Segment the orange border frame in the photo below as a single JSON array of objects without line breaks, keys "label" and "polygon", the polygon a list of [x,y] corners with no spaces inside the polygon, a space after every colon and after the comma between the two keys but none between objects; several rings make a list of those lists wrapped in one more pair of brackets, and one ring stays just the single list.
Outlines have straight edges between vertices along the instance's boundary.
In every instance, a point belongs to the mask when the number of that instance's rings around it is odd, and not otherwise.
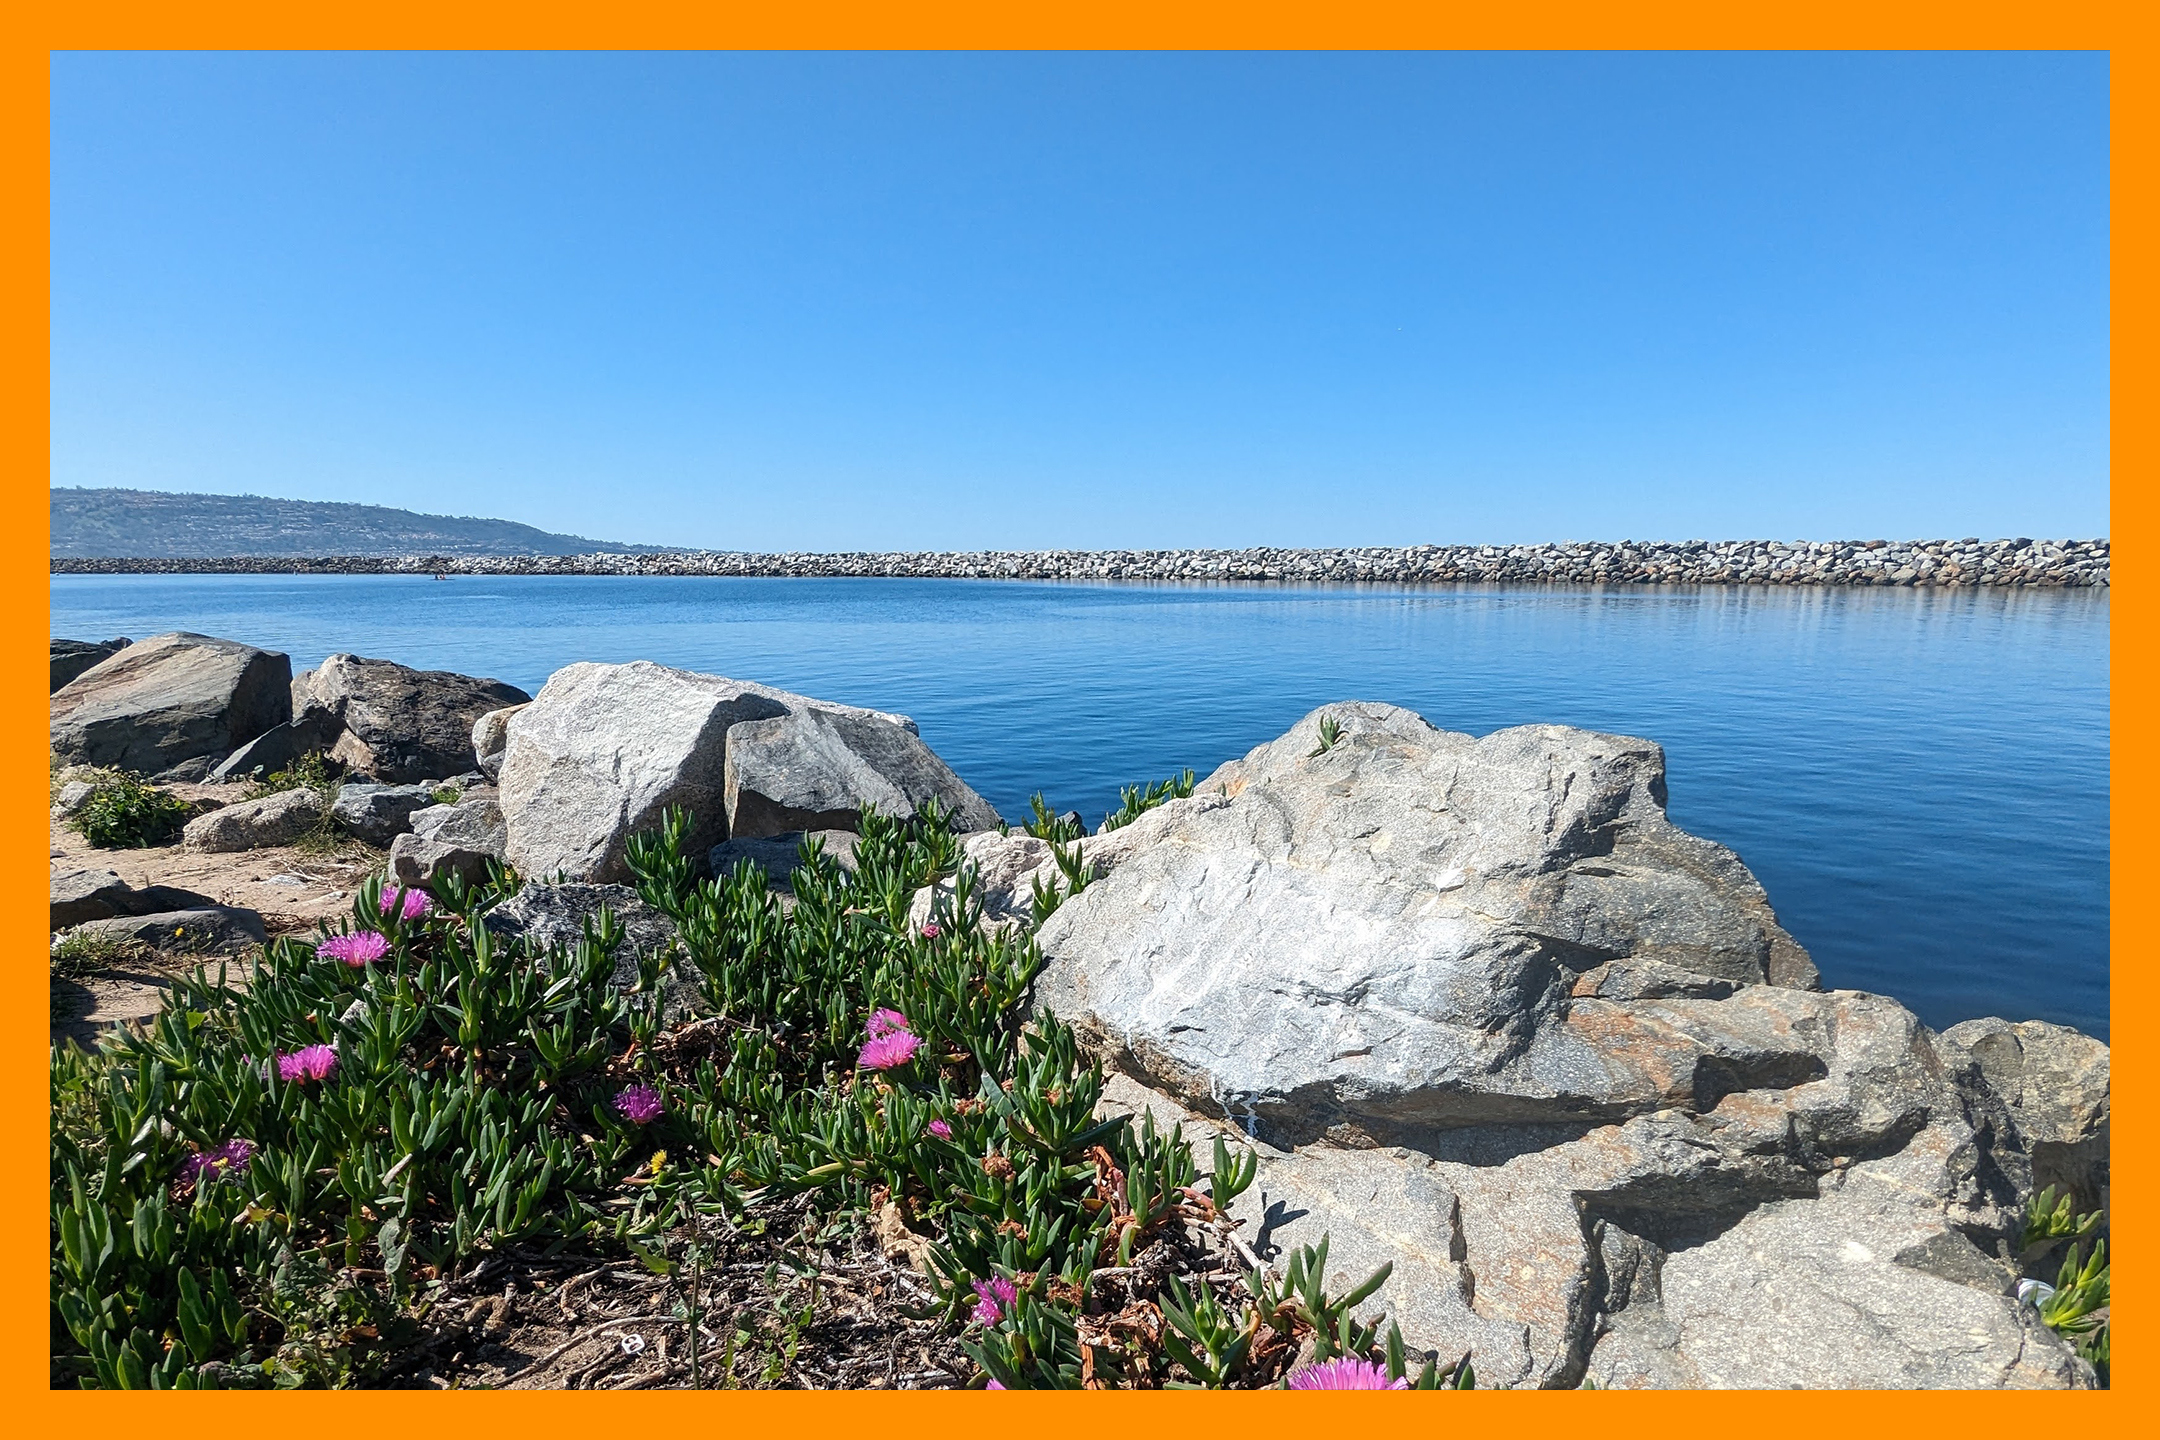
[{"label": "orange border frame", "polygon": [[[1330,7],[1210,0],[1171,7],[1132,0],[1026,7],[969,0],[921,0],[907,7],[834,0],[801,15],[763,7],[641,0],[597,10],[549,0],[302,6],[247,0],[181,8],[118,0],[68,15],[26,5],[0,24],[0,200],[9,214],[0,304],[7,382],[0,392],[7,462],[0,498],[2,669],[0,788],[15,822],[0,833],[6,933],[22,961],[43,945],[32,882],[47,866],[33,851],[46,783],[33,763],[47,745],[35,691],[48,604],[48,469],[49,53],[55,49],[190,47],[994,48],[1961,47],[2107,48],[2112,54],[2114,211],[2117,245],[2141,255],[2151,124],[2141,27],[2129,6],[2076,0],[2048,7],[1827,1],[1784,12],[1730,4],[1654,3],[1623,7],[1562,0],[1527,13],[1380,0]],[[198,1422],[287,1423],[354,1432],[429,1415],[439,1424],[563,1434],[578,1426],[713,1423],[752,1429],[946,1432],[1013,1423],[1133,1424],[1141,1407],[1178,1407],[1146,1418],[1180,1430],[1202,1422],[1199,1397],[788,1395],[459,1396],[388,1393],[163,1399],[59,1394],[47,1390],[49,1218],[44,1203],[45,1080],[29,1038],[0,1054],[6,1132],[0,1188],[0,1382],[35,1406],[17,1421],[32,1426],[153,1425]],[[2153,1235],[2146,1139],[2154,998],[2140,987],[2112,984],[2115,1093],[2125,1099],[2118,1233],[2130,1238],[2114,1283],[2133,1297],[2117,1336],[2116,1390],[2055,1403],[1971,1394],[1812,1394],[1803,1405],[1749,1392],[1553,1397],[1449,1396],[1434,1419],[1539,1431],[1588,1423],[1630,1431],[1690,1423],[1819,1434],[1827,1422],[1989,1430],[2120,1424],[2155,1392],[2143,1325],[2153,1317],[2142,1242]],[[2114,489],[2115,557],[2126,561],[2114,647],[2113,715],[2131,723],[2112,768],[2113,913],[2126,913],[2145,866],[2160,857],[2131,817],[2158,801],[2145,716],[2156,694],[2142,662],[2155,636],[2145,574],[2151,497],[2136,481]],[[1235,1422],[1422,1430],[1427,1417],[1385,1397],[1338,1396],[1325,1401],[1223,1397]],[[2148,283],[2136,265],[2118,270],[2116,375],[2141,394]],[[2134,931],[2112,949],[2113,974],[2138,974],[2156,947]],[[2116,453],[2144,454],[2144,414],[2134,403]]]}]

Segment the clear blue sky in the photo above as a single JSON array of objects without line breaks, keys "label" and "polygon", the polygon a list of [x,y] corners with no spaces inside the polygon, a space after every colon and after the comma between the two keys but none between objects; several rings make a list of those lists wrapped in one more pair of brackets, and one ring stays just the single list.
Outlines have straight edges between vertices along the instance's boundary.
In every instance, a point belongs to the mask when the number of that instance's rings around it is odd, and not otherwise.
[{"label": "clear blue sky", "polygon": [[2108,69],[2102,56],[62,56],[53,59],[52,483],[344,499],[510,519],[602,538],[745,549],[1301,545],[1618,538],[2098,535],[2108,533]]}]

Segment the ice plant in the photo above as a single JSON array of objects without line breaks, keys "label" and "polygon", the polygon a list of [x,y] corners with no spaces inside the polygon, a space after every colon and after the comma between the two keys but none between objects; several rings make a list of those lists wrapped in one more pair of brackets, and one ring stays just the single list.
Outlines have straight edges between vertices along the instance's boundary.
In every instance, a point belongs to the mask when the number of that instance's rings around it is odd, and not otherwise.
[{"label": "ice plant", "polygon": [[424,892],[410,888],[390,887],[382,890],[380,904],[382,912],[386,915],[396,914],[401,919],[410,921],[423,917],[430,913],[433,907],[431,897]]},{"label": "ice plant", "polygon": [[280,1079],[288,1083],[325,1080],[336,1070],[339,1058],[335,1049],[329,1045],[317,1044],[289,1053],[281,1053],[275,1058]]},{"label": "ice plant", "polygon": [[210,1150],[191,1154],[182,1164],[178,1177],[184,1182],[201,1183],[218,1178],[232,1170],[244,1169],[249,1164],[256,1147],[251,1140],[236,1138]]},{"label": "ice plant", "polygon": [[1383,1366],[1370,1361],[1351,1357],[1340,1358],[1308,1365],[1294,1373],[1288,1381],[1288,1388],[1295,1390],[1373,1390],[1408,1389],[1407,1380],[1390,1380]]},{"label": "ice plant", "polygon": [[910,1023],[904,1013],[888,1008],[874,1009],[866,1026],[867,1039],[874,1041],[891,1034],[908,1031]]},{"label": "ice plant", "polygon": [[995,1276],[987,1280],[974,1280],[972,1288],[979,1298],[971,1316],[976,1322],[987,1326],[995,1323],[1016,1303],[1017,1291],[1013,1281],[1002,1276]]},{"label": "ice plant", "polygon": [[925,923],[921,929],[922,936],[926,939],[935,939],[942,933],[940,928],[934,921]]},{"label": "ice plant", "polygon": [[656,1118],[664,1110],[660,1093],[652,1086],[640,1083],[628,1086],[617,1094],[613,1103],[618,1112],[634,1124],[644,1125]]},{"label": "ice plant", "polygon": [[858,1057],[858,1065],[863,1069],[883,1071],[903,1065],[913,1058],[921,1043],[918,1037],[904,1030],[896,1030],[872,1039],[862,1047]]},{"label": "ice plant", "polygon": [[360,931],[351,934],[334,936],[318,945],[315,952],[318,957],[336,959],[354,968],[385,958],[389,948],[388,939],[377,931]]},{"label": "ice plant", "polygon": [[952,1130],[948,1122],[942,1119],[933,1119],[927,1127],[929,1133],[943,1140],[950,1140],[952,1136]]}]

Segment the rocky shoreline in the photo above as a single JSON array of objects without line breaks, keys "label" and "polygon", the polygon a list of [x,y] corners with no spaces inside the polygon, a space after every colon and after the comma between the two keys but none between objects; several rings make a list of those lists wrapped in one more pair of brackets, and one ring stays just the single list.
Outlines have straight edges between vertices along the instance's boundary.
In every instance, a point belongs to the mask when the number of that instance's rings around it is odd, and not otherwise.
[{"label": "rocky shoreline", "polygon": [[[1014,1180],[1028,1146],[970,1128],[1010,1112],[1070,1140],[1048,1152],[1108,1229],[1044,1304],[1068,1305],[1086,1356],[1152,1355],[1175,1273],[1285,1328],[1246,1377],[1264,1384],[1318,1354],[1263,1291],[1324,1251],[1343,1274],[1373,1276],[1347,1301],[1434,1363],[1472,1356],[1478,1384],[1503,1388],[2091,1388],[2107,1361],[2093,1308],[2044,1308],[2110,1236],[2110,1051],[2060,1025],[1993,1016],[1934,1031],[1891,997],[1829,988],[1740,857],[1666,815],[1664,750],[1648,739],[1523,724],[1476,738],[1405,710],[1344,700],[1203,777],[1127,792],[1125,809],[1095,830],[1045,813],[1012,827],[923,741],[909,718],[643,660],[557,669],[537,695],[488,679],[335,654],[295,677],[288,656],[223,638],[54,641],[51,927],[56,952],[162,954],[168,970],[220,954],[285,988],[275,1018],[327,1074],[378,1042],[393,945],[430,944],[429,975],[472,974],[491,996],[592,993],[568,1008],[490,1022],[479,997],[405,1059],[431,1067],[491,1033],[481,1072],[471,1050],[462,1103],[508,1113],[501,1097],[517,1036],[536,1036],[520,1078],[542,1074],[581,1096],[578,1126],[606,1130],[606,1089],[634,1075],[686,1112],[727,1104],[710,1027],[819,996],[818,1023],[846,1035],[870,1001],[828,991],[904,963],[927,967],[891,991],[841,1089],[802,1090],[790,1106],[869,1097],[864,1146],[904,1143],[912,1168],[868,1194],[894,1276],[973,1235],[976,1297],[1057,1272],[1041,1208],[976,1222],[930,1198],[965,1184],[999,1205],[1052,1192]],[[1045,1063],[933,1090],[887,1062],[877,1024],[955,1023],[967,1005],[1052,1028],[1108,1072],[1084,1092]],[[91,854],[78,816],[150,777],[186,803],[177,844]],[[659,1179],[669,1152],[712,1156],[682,1131],[623,1136],[602,1180],[581,1181],[591,1202],[625,1210]],[[54,972],[117,1027],[154,1016],[160,977]],[[871,1164],[832,1126],[793,1161],[811,1179]],[[520,1383],[568,1384],[548,1363],[582,1339],[533,1333]],[[1001,1030],[946,1037],[930,1052],[947,1069],[996,1054]],[[516,1345],[472,1345],[490,1384],[521,1366]],[[1160,1156],[1214,1156],[1207,1197]],[[569,1169],[590,1133],[532,1132]],[[1101,1119],[1148,1116],[1114,1156]],[[465,1205],[462,1179],[399,1222]],[[899,868],[894,835],[914,833],[925,865]],[[543,1175],[520,1204],[569,1206]],[[965,1384],[951,1356],[910,1373]],[[248,1137],[268,1158],[287,1134],[266,1124]],[[301,848],[335,835],[341,866]]]},{"label": "rocky shoreline", "polygon": [[2110,584],[2110,541],[2022,538],[1999,540],[1623,542],[1296,549],[928,552],[763,554],[701,551],[632,555],[228,557],[155,559],[54,558],[54,574],[375,574],[582,575],[913,578],[1429,584],[1738,584],[1840,586],[2103,588]]}]

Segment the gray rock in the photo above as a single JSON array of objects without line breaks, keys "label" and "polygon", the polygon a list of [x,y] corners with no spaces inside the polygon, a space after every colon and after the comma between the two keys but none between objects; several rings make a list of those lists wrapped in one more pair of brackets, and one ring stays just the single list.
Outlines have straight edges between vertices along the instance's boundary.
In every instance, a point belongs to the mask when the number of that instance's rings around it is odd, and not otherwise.
[{"label": "gray rock", "polygon": [[[618,988],[631,989],[641,982],[639,957],[673,949],[678,931],[670,917],[646,904],[633,888],[625,885],[553,884],[526,883],[517,894],[487,912],[484,922],[490,930],[507,939],[521,940],[536,948],[576,946],[589,925],[596,926],[602,908],[611,911],[624,934],[612,980]],[[668,955],[663,973],[663,1017],[671,1023],[684,1017],[693,1006],[698,980],[696,967],[677,950]]]},{"label": "gray rock", "polygon": [[474,721],[471,735],[473,752],[480,771],[490,783],[499,778],[502,761],[507,747],[509,718],[523,705],[512,705],[487,712]]},{"label": "gray rock", "polygon": [[197,908],[95,920],[73,927],[68,933],[137,940],[157,950],[173,954],[234,954],[266,942],[265,930],[258,912],[240,907],[208,906]]},{"label": "gray rock", "polygon": [[289,844],[310,832],[322,820],[326,807],[323,796],[312,788],[298,787],[250,800],[239,801],[188,821],[181,834],[184,849],[210,853],[243,851]]},{"label": "gray rock", "polygon": [[89,781],[78,780],[68,782],[61,787],[52,806],[52,814],[63,817],[74,814],[87,804],[96,791],[96,785]]},{"label": "gray rock", "polygon": [[[1002,835],[993,830],[967,836],[962,842],[961,867],[973,875],[975,895],[982,908],[981,924],[991,928],[1033,925],[1034,883],[1047,885],[1060,880],[1049,842],[1017,831]],[[917,928],[931,919],[941,905],[951,903],[957,889],[953,877],[917,891],[910,908],[909,923]],[[1107,836],[1085,837],[1078,843],[1081,853],[1101,865],[1106,854],[1122,855],[1130,850],[1134,839],[1122,829]]]},{"label": "gray rock", "polygon": [[407,829],[413,812],[433,804],[434,786],[426,784],[392,786],[374,782],[352,782],[341,786],[331,808],[332,817],[344,830],[371,845],[386,846]]},{"label": "gray rock", "polygon": [[[1102,876],[1044,922],[1037,1002],[1080,1024],[1139,1075],[1189,1102],[1251,1116],[1265,1134],[1302,1138],[1345,1125],[1376,1136],[1468,1124],[1612,1120],[1670,1103],[1673,1086],[1741,1088],[1818,1060],[1760,1025],[1671,1043],[1708,1046],[1714,1059],[1669,1054],[1656,1024],[1608,1001],[1571,999],[1578,978],[1613,960],[1650,961],[1712,981],[1813,985],[1814,966],[1776,923],[1760,888],[1730,851],[1678,831],[1665,819],[1663,754],[1653,743],[1557,727],[1519,727],[1478,739],[1441,732],[1396,707],[1348,704],[1313,713],[1286,737],[1218,770],[1191,799],[1169,802],[1122,829],[1081,843]],[[1341,724],[1341,740],[1314,756],[1322,713]],[[1629,1035],[1616,1065],[1598,1024]]]},{"label": "gray rock", "polygon": [[[708,868],[714,876],[724,876],[746,860],[763,870],[771,883],[785,886],[800,862],[800,843],[807,837],[801,833],[785,833],[780,835],[729,839],[708,851]],[[844,871],[852,872],[855,846],[859,838],[855,832],[846,830],[820,830],[809,834]]]},{"label": "gray rock", "polygon": [[502,810],[492,798],[476,798],[453,805],[433,805],[410,811],[408,833],[397,835],[390,845],[389,874],[402,885],[431,886],[453,872],[470,885],[485,879],[488,860],[503,858],[508,835]]},{"label": "gray rock", "polygon": [[175,886],[132,887],[113,870],[56,869],[51,876],[51,931],[57,931],[89,921],[127,915],[142,915],[215,906],[215,900]]},{"label": "gray rock", "polygon": [[2013,1023],[1992,1017],[1956,1024],[1941,1035],[1948,1062],[1955,1066],[1968,1056],[1989,1089],[2004,1102],[2031,1152],[2035,1184],[2073,1192],[2080,1210],[2106,1209],[2110,1184],[2110,1047],[2071,1028],[2035,1021]]},{"label": "gray rock", "polygon": [[154,774],[151,778],[158,783],[167,784],[187,783],[191,784],[208,782],[215,776],[224,758],[214,753],[187,759]]},{"label": "gray rock", "polygon": [[337,739],[339,732],[334,722],[318,712],[271,728],[231,753],[209,771],[208,779],[223,782],[273,774],[287,769],[295,762],[310,754],[328,752]]},{"label": "gray rock", "polygon": [[[1482,1382],[1514,1387],[1634,1386],[2084,1387],[2092,1372],[2016,1306],[2007,1265],[2035,1179],[2026,1141],[1998,1089],[1894,1000],[1824,991],[1736,857],[1673,830],[1663,815],[1663,757],[1648,743],[1549,727],[1449,737],[1388,706],[1331,706],[1343,736],[1319,755],[1315,719],[1122,830],[1080,842],[1100,876],[1042,925],[1037,1004],[1073,1021],[1113,1065],[1112,1108],[1149,1110],[1195,1139],[1227,1134],[1259,1150],[1257,1183],[1231,1207],[1263,1256],[1329,1237],[1331,1285],[1345,1290],[1385,1262],[1395,1269],[1370,1305],[1395,1317],[1411,1347],[1473,1358]],[[1011,835],[966,842],[987,910],[1013,904],[1048,847]],[[2064,1130],[2090,1129],[2086,1104],[2067,1107]]]},{"label": "gray rock", "polygon": [[474,766],[473,735],[475,722],[486,712],[531,699],[522,690],[502,682],[437,671],[420,671],[388,661],[341,653],[327,657],[322,666],[295,679],[292,686],[295,717],[336,725],[339,732],[330,754],[354,773],[387,783],[411,783],[469,770]]},{"label": "gray rock", "polygon": [[88,669],[51,696],[50,733],[53,752],[65,761],[111,766],[159,776],[196,765],[211,766],[237,748],[290,718],[288,657],[231,641],[176,631],[136,642]]},{"label": "gray rock", "polygon": [[756,684],[640,662],[617,665],[577,663],[556,671],[535,701],[512,715],[498,784],[509,831],[508,859],[527,876],[606,882],[627,878],[626,847],[631,835],[657,829],[669,806],[685,807],[694,819],[685,852],[700,855],[728,836],[723,787],[729,733],[741,723],[783,716],[802,709],[870,716],[912,731],[906,718],[846,709]]},{"label": "gray rock", "polygon": [[830,829],[859,830],[863,810],[874,806],[880,813],[904,820],[914,818],[928,801],[938,800],[957,816],[957,827],[964,831],[983,831],[998,823],[996,811],[946,766],[915,734],[878,717],[802,707],[790,714],[738,724],[727,735],[724,793],[729,837],[738,838]]},{"label": "gray rock", "polygon": [[51,662],[50,689],[53,693],[86,671],[127,646],[131,642],[124,637],[100,642],[91,642],[57,638],[51,641]]},{"label": "gray rock", "polygon": [[[1822,1196],[1768,1203],[1702,1244],[1665,1253],[1657,1264],[1656,1299],[1628,1307],[1591,1355],[1589,1376],[1605,1389],[1684,1385],[1719,1388],[1977,1389],[2092,1388],[2091,1369],[2002,1289],[2006,1276],[1966,1239],[1860,1168],[1826,1182]],[[1645,1365],[1644,1349],[1664,1352]]]},{"label": "gray rock", "polygon": [[122,899],[133,894],[133,889],[115,872],[108,870],[69,869],[54,871],[50,884],[51,910],[50,930],[56,931],[92,920],[107,918],[123,913]]},{"label": "gray rock", "polygon": [[527,883],[514,896],[488,911],[484,920],[489,929],[507,938],[520,939],[538,947],[577,944],[588,922],[596,922],[602,908],[610,909],[625,932],[626,943],[641,950],[663,949],[675,940],[678,929],[669,917],[645,903],[630,885],[549,884]]}]

